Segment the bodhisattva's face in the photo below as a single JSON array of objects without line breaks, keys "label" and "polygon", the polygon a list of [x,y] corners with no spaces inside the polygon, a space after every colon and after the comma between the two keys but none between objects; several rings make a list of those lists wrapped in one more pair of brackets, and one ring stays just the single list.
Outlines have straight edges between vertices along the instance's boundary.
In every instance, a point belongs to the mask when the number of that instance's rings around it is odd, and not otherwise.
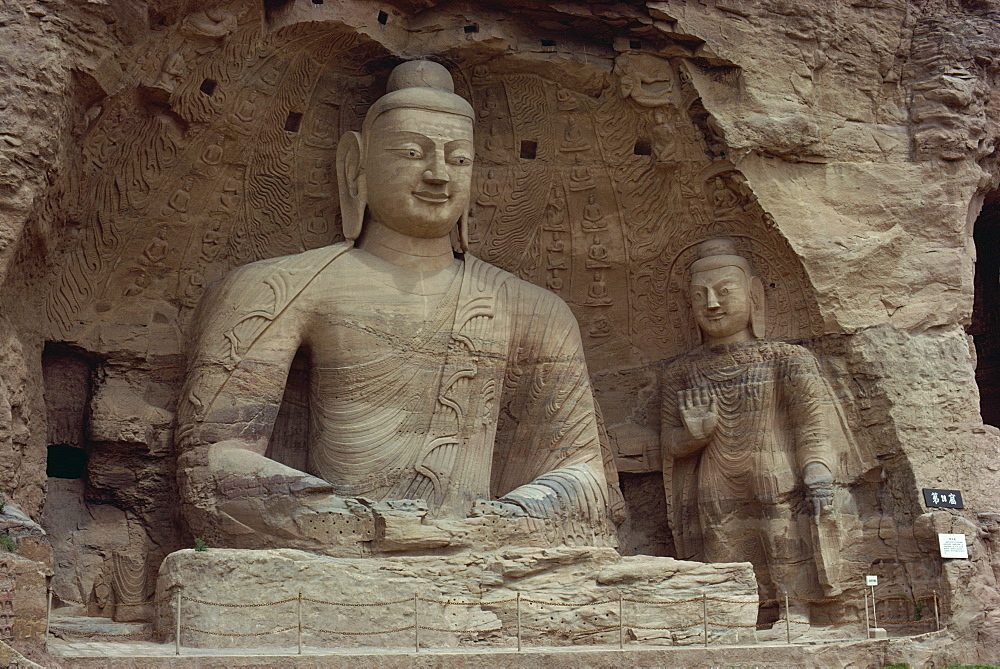
[{"label": "bodhisattva's face", "polygon": [[696,323],[705,335],[706,343],[710,345],[740,341],[751,338],[750,327],[752,304],[748,279],[741,268],[731,266],[697,272],[692,275],[690,291],[690,297]]},{"label": "bodhisattva's face", "polygon": [[371,216],[387,227],[403,234],[420,238],[439,238],[448,235],[463,213],[468,210],[471,189],[473,156],[473,123],[471,119],[457,114],[418,109],[396,108],[381,114],[369,130],[367,159],[365,169],[368,190],[367,201]]}]

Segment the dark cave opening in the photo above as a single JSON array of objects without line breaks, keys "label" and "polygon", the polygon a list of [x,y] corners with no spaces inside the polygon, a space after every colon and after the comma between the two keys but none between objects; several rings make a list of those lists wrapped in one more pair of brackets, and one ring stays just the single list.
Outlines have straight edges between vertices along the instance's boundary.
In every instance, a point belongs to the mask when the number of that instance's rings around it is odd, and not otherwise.
[{"label": "dark cave opening", "polygon": [[977,355],[976,378],[980,393],[980,408],[984,423],[1000,427],[1000,198],[995,198],[985,203],[974,227],[974,239],[977,256],[974,283],[974,306],[969,334],[973,335]]}]

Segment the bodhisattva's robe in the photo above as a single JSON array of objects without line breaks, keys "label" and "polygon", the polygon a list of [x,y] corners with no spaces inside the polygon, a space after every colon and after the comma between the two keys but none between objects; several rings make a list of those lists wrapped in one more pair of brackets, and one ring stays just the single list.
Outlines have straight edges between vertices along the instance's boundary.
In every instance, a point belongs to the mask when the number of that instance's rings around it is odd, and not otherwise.
[{"label": "bodhisattva's robe", "polygon": [[316,331],[332,322],[364,330],[370,323],[338,315],[338,295],[330,284],[364,252],[339,244],[292,256],[257,262],[234,271],[203,302],[196,344],[178,412],[179,474],[184,512],[194,531],[249,523],[225,512],[225,498],[286,493],[290,499],[316,484],[316,480],[290,468],[281,476],[269,476],[254,484],[228,482],[209,452],[211,444],[230,443],[264,454],[278,410],[292,358],[300,347],[311,349],[310,390],[311,423],[308,473],[325,481],[333,496],[378,501],[426,499],[431,519],[460,519],[468,516],[476,500],[502,500],[517,504],[571,544],[609,544],[608,497],[594,403],[576,321],[566,305],[556,296],[467,254],[433,314],[398,338],[380,342],[381,350],[367,359],[353,350],[354,363],[341,365],[329,351],[316,350],[330,342]]},{"label": "bodhisattva's robe", "polygon": [[717,425],[701,451],[674,459],[665,443],[664,471],[670,526],[679,558],[717,562],[752,561],[764,596],[826,596],[839,591],[836,512],[817,521],[805,499],[803,472],[812,462],[826,466],[840,482],[860,468],[858,455],[837,402],[814,357],[806,348],[781,342],[752,341],[696,350],[669,363],[663,371],[661,427],[666,433],[683,425],[678,406],[678,392],[693,389],[709,391],[716,405]]}]

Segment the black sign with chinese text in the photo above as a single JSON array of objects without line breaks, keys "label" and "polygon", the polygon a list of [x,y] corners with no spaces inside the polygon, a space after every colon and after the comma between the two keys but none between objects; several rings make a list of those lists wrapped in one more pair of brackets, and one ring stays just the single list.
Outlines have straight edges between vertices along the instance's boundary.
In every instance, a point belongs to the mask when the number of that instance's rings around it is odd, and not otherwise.
[{"label": "black sign with chinese text", "polygon": [[947,508],[951,508],[960,509],[964,508],[961,492],[956,490],[934,489],[923,489],[923,495],[926,507]]}]

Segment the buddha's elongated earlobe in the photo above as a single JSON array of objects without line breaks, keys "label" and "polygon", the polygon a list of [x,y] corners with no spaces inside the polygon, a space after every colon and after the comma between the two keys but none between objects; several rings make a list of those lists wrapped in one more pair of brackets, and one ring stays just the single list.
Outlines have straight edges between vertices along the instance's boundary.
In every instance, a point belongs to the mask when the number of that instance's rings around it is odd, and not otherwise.
[{"label": "buddha's elongated earlobe", "polygon": [[358,132],[348,131],[342,136],[338,146],[336,163],[339,194],[344,236],[349,241],[354,241],[360,236],[367,202],[367,186],[362,164],[362,138]]},{"label": "buddha's elongated earlobe", "polygon": [[460,249],[462,253],[469,253],[469,210],[465,209],[460,218],[458,226],[458,234]]},{"label": "buddha's elongated earlobe", "polygon": [[764,340],[766,332],[766,315],[764,289],[762,281],[759,277],[753,276],[750,280],[751,314],[750,319],[751,331],[755,338]]}]

